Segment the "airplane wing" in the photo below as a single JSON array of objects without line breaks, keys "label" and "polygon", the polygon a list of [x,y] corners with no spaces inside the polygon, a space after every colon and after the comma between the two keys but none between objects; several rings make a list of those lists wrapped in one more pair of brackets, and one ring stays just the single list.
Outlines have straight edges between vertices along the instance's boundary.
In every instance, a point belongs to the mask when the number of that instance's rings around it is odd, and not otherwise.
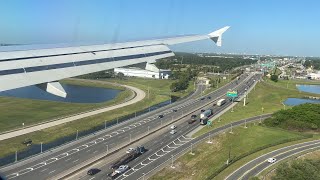
[{"label": "airplane wing", "polygon": [[158,59],[174,56],[174,53],[167,47],[170,45],[207,39],[213,40],[220,47],[222,34],[230,27],[228,26],[206,35],[197,35],[183,36],[170,38],[131,42],[110,44],[71,47],[43,49],[37,49],[18,51],[12,51],[0,52],[0,92],[8,90],[32,85],[36,85],[42,89],[57,96],[66,97],[66,93],[58,81],[59,80],[67,78],[115,68],[145,62],[153,62]]}]

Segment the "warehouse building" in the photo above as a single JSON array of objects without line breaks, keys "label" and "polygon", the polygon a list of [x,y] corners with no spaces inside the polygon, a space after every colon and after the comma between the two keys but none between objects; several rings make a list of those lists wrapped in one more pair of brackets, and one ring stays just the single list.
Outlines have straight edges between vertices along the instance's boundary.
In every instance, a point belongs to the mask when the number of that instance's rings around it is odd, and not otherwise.
[{"label": "warehouse building", "polygon": [[144,69],[136,67],[119,68],[115,68],[114,70],[115,74],[122,73],[126,76],[131,77],[140,77],[145,78],[164,79],[168,79],[171,74],[171,72],[170,70],[158,69],[154,64],[146,63],[145,67]]}]

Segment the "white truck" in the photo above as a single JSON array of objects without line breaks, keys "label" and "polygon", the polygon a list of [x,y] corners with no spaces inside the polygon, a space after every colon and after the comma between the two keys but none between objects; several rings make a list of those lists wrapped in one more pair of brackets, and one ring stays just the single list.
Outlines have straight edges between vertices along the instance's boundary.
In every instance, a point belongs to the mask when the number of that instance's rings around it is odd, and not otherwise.
[{"label": "white truck", "polygon": [[226,100],[225,99],[221,99],[217,101],[217,106],[221,106],[226,103]]},{"label": "white truck", "polygon": [[200,118],[203,119],[205,119],[209,117],[213,114],[212,109],[209,109],[205,111],[200,114]]}]

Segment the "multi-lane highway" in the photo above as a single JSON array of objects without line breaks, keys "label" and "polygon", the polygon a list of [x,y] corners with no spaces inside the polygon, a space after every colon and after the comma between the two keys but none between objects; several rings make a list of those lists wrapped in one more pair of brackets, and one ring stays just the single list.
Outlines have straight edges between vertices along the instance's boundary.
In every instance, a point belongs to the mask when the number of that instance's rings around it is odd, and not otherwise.
[{"label": "multi-lane highway", "polygon": [[[206,98],[202,99],[187,99],[183,101],[175,103],[158,111],[152,112],[146,115],[141,116],[101,132],[95,135],[84,138],[78,141],[61,147],[51,152],[44,153],[44,154],[1,169],[0,171],[4,173],[9,179],[34,179],[35,176],[38,179],[46,179],[52,177],[56,177],[66,171],[87,163],[88,163],[97,157],[106,155],[113,150],[120,148],[128,144],[136,138],[146,135],[149,131],[151,132],[162,127],[166,124],[175,121],[184,117],[189,113],[212,101],[225,94],[227,90],[240,86],[250,86],[253,82],[253,78],[257,79],[258,75],[246,77],[246,75],[242,75],[240,80],[232,82],[207,96],[213,97],[210,99]],[[179,127],[178,133],[173,136],[173,138],[189,131],[198,126],[198,125]],[[161,114],[165,116],[162,119],[157,117]],[[247,82],[241,83],[245,80],[250,80],[250,85]],[[174,113],[173,108],[178,111]]]},{"label": "multi-lane highway", "polygon": [[[242,179],[245,180],[249,179],[251,177],[256,176],[260,173],[274,164],[277,163],[294,155],[305,152],[311,150],[320,149],[320,140],[313,140],[315,141],[311,141],[297,144],[281,148],[268,153],[258,157],[247,163],[235,171],[226,178],[226,180]],[[271,163],[267,162],[268,157],[269,158],[273,158],[277,159],[275,163]]]},{"label": "multi-lane highway", "polygon": [[[164,134],[155,138],[151,139],[143,144],[149,151],[137,159],[133,161],[128,164],[132,168],[122,176],[118,177],[118,179],[137,179],[143,175],[143,173],[148,172],[160,164],[166,161],[172,155],[174,155],[184,149],[190,147],[191,143],[195,143],[205,136],[209,136],[207,134],[195,139],[186,136],[186,134],[199,126],[199,122],[194,122],[196,123],[190,125],[186,122],[191,118],[189,116],[182,118],[179,124],[175,124],[178,130],[176,134],[170,134],[170,129],[168,126]],[[104,161],[107,162],[101,166],[95,166],[103,171],[94,176],[94,177],[86,175],[86,168],[82,173],[72,178],[79,179],[107,179],[107,175],[112,172],[109,168],[113,161],[112,160],[108,161]],[[246,89],[254,83],[253,79],[258,79],[259,76],[251,76],[246,79],[244,83],[234,83],[239,93],[243,93]],[[213,107],[212,103],[200,109],[212,108],[215,114],[219,113],[233,102],[228,101],[225,105],[220,107],[218,106]],[[212,135],[219,133],[228,128],[230,128],[230,124],[225,126],[217,129],[212,132],[211,131]],[[216,96],[214,101],[221,98],[220,96],[224,96],[226,92],[222,92],[221,94]],[[233,127],[245,122],[245,120],[239,122],[233,123]],[[248,119],[248,122],[256,119],[261,117],[256,118]],[[197,111],[192,114],[200,114],[200,110]],[[264,116],[260,118],[265,118]]]}]

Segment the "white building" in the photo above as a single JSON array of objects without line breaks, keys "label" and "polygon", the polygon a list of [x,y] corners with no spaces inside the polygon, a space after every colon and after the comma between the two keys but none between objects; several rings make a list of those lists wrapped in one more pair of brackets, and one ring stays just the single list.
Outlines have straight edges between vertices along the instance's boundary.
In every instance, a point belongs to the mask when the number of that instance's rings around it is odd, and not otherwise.
[{"label": "white building", "polygon": [[146,63],[146,65],[145,69],[141,69],[136,67],[122,68],[115,68],[114,71],[116,74],[121,73],[123,73],[125,76],[134,77],[153,78],[156,79],[168,79],[171,74],[171,71],[169,70],[158,69],[154,64]]},{"label": "white building", "polygon": [[320,72],[316,73],[311,73],[307,75],[308,80],[309,79],[316,80],[320,80]]}]

